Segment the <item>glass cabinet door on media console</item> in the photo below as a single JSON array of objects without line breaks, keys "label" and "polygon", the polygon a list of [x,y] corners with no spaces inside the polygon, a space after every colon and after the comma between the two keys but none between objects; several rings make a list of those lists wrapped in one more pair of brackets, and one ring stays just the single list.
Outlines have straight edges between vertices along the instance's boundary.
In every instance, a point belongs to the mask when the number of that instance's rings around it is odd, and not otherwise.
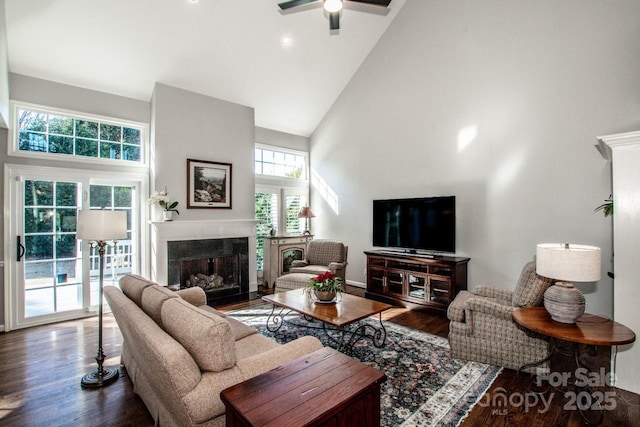
[{"label": "glass cabinet door on media console", "polygon": [[368,285],[367,288],[371,287],[372,291],[380,294],[384,292],[385,280],[385,272],[384,268],[385,264],[384,259],[376,258],[368,258],[367,269],[367,281]]},{"label": "glass cabinet door on media console", "polygon": [[409,297],[424,301],[429,293],[429,280],[428,276],[415,274],[408,274],[407,278],[408,286],[408,291],[407,293]]},{"label": "glass cabinet door on media console", "polygon": [[415,308],[423,307],[445,313],[448,306],[460,290],[466,290],[467,284],[467,266],[469,258],[439,256],[433,257],[406,254],[393,254],[381,251],[364,252],[367,256],[367,287],[366,296],[371,298]]},{"label": "glass cabinet door on media console", "polygon": [[385,292],[392,295],[396,295],[401,297],[404,293],[404,272],[395,270],[388,270],[386,274]]}]

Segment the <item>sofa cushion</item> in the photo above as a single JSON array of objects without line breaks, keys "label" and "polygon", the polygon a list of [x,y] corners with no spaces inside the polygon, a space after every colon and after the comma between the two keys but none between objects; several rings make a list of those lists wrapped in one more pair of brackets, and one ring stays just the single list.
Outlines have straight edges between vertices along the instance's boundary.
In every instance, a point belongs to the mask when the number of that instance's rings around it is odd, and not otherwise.
[{"label": "sofa cushion", "polygon": [[242,322],[230,317],[226,317],[225,320],[229,323],[236,342],[248,336],[258,333],[257,329],[243,323]]},{"label": "sofa cushion", "polygon": [[125,276],[120,279],[119,284],[122,291],[126,296],[140,307],[141,307],[141,300],[144,289],[155,284],[155,283],[148,280],[138,275],[129,274]]},{"label": "sofa cushion", "polygon": [[227,316],[226,314],[220,311],[219,311],[212,307],[207,305],[203,305],[201,306],[197,306],[200,308],[207,311],[211,312],[220,317],[226,318]]},{"label": "sofa cushion", "polygon": [[235,338],[229,324],[225,319],[187,303],[179,298],[171,298],[164,302],[161,308],[161,318],[165,330],[188,350],[202,371],[219,372],[233,367],[236,362]]},{"label": "sofa cushion", "polygon": [[[284,275],[277,278],[275,284],[276,291],[286,290],[301,289],[305,288],[311,279],[316,275],[312,274],[295,272]],[[325,268],[323,272],[327,271]]]},{"label": "sofa cushion", "polygon": [[177,294],[166,287],[163,287],[158,285],[155,285],[144,288],[141,300],[141,307],[145,313],[155,321],[160,327],[164,328],[161,318],[161,306],[169,299],[178,298]]},{"label": "sofa cushion", "polygon": [[236,341],[253,334],[258,333],[257,329],[247,325],[233,318],[227,316],[223,313],[209,306],[205,305],[203,306],[199,306],[200,309],[210,312],[220,317],[223,317],[230,325],[231,329]]},{"label": "sofa cushion", "polygon": [[550,285],[552,280],[538,275],[536,272],[536,266],[535,262],[529,262],[524,266],[516,287],[513,293],[512,301],[512,305],[516,307],[529,307],[541,305],[545,291]]}]

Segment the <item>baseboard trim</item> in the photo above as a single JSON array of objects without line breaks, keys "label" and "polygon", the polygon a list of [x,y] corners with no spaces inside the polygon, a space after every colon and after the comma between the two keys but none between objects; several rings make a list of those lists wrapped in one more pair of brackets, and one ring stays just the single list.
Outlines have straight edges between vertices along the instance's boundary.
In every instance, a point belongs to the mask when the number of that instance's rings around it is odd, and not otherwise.
[{"label": "baseboard trim", "polygon": [[366,284],[364,283],[353,281],[346,281],[346,284],[352,286],[364,289],[366,289]]}]

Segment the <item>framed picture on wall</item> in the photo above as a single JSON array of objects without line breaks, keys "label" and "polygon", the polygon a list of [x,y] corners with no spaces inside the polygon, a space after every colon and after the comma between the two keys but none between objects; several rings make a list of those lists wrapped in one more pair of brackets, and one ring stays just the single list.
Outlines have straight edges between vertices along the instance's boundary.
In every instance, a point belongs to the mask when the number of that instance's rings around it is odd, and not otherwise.
[{"label": "framed picture on wall", "polygon": [[187,159],[187,208],[232,208],[232,165],[228,163],[223,163],[191,159]]}]

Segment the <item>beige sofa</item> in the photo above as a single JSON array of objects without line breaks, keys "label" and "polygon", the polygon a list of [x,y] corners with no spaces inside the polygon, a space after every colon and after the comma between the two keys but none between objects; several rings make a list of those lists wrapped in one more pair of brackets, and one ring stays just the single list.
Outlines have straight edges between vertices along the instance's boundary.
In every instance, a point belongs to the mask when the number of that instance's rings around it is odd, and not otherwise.
[{"label": "beige sofa", "polygon": [[220,399],[220,392],[226,388],[322,348],[320,341],[313,337],[302,337],[283,346],[261,335],[254,329],[207,306],[205,293],[198,287],[175,292],[135,275],[127,275],[120,280],[120,287],[105,286],[104,293],[123,336],[121,360],[134,386],[134,392],[142,398],[156,423],[161,426],[225,426],[224,406]]}]

